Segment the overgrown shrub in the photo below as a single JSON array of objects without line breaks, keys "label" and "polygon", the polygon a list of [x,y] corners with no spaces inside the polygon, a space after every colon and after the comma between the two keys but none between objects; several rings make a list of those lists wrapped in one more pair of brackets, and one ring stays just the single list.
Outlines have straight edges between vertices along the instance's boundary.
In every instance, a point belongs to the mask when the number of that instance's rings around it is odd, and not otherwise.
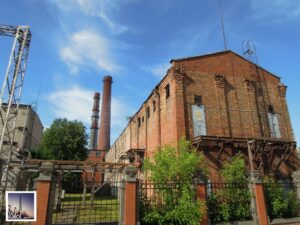
[{"label": "overgrown shrub", "polygon": [[234,221],[243,221],[251,219],[251,194],[248,188],[248,179],[246,175],[246,167],[244,159],[243,160],[242,155],[239,154],[232,158],[231,162],[224,165],[223,169],[221,170],[221,174],[225,182],[215,193],[211,193],[209,197],[209,214],[211,219],[213,223],[227,222]]},{"label": "overgrown shrub", "polygon": [[[143,224],[156,225],[163,225],[167,224],[172,225],[198,225],[206,210],[205,202],[196,200],[196,193],[192,182],[195,175],[201,170],[203,174],[205,164],[203,155],[196,152],[196,150],[190,148],[190,143],[182,138],[176,147],[168,145],[163,146],[160,150],[156,152],[153,159],[145,161],[144,169],[148,180],[156,184],[157,199],[142,199],[141,208],[142,220]],[[174,188],[159,188],[159,184],[165,185],[172,184],[179,184]],[[152,204],[152,202],[156,202],[156,204]]]},{"label": "overgrown shrub", "polygon": [[289,188],[290,187],[284,188],[283,184],[277,182],[273,179],[268,178],[270,179],[265,179],[265,195],[268,213],[270,219],[281,218],[289,218],[298,216],[300,208],[300,205],[298,200],[297,199],[296,194],[294,190]]}]

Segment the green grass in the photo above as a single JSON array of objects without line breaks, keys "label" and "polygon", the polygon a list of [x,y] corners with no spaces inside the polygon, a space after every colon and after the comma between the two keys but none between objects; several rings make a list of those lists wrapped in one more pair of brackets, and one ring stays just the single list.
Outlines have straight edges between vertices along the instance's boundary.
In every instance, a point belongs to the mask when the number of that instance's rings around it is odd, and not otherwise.
[{"label": "green grass", "polygon": [[117,222],[119,218],[119,204],[118,199],[110,196],[105,196],[95,197],[94,203],[95,204],[91,205],[90,198],[90,194],[86,194],[86,202],[84,205],[82,202],[82,194],[66,194],[64,199],[62,202],[60,211],[56,211],[53,209],[52,219],[52,223],[70,223],[68,224],[77,223],[81,223],[104,222]]}]

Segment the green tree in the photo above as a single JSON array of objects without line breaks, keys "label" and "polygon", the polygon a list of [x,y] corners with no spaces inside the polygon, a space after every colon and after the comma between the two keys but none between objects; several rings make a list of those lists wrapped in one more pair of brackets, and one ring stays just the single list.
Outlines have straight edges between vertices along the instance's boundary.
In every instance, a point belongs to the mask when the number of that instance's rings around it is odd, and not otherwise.
[{"label": "green tree", "polygon": [[205,204],[203,201],[195,200],[195,190],[193,184],[193,178],[201,171],[206,171],[205,169],[204,156],[195,150],[190,148],[190,143],[184,139],[181,139],[176,147],[169,145],[164,146],[156,152],[153,159],[146,159],[145,162],[144,169],[147,175],[147,179],[154,182],[156,194],[152,196],[158,198],[154,200],[160,203],[155,206],[148,204],[148,209],[146,213],[144,213],[143,220],[149,224],[166,224],[175,225],[179,224],[190,225],[198,225],[206,210]]},{"label": "green tree", "polygon": [[44,159],[63,160],[84,160],[87,156],[87,151],[86,147],[87,143],[87,135],[83,123],[76,120],[72,121],[68,121],[67,119],[55,119],[49,129],[46,129],[43,135],[41,148],[41,152],[40,157]]}]

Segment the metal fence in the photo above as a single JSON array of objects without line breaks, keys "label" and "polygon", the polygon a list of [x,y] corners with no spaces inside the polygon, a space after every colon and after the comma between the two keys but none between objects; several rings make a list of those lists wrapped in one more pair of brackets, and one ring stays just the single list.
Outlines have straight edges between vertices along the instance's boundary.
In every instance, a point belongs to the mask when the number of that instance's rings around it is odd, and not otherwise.
[{"label": "metal fence", "polygon": [[241,221],[252,220],[251,199],[251,193],[248,186],[248,183],[207,183],[208,203],[208,208],[210,219],[213,224],[218,223],[226,222]]},{"label": "metal fence", "polygon": [[266,203],[269,217],[272,220],[278,218],[290,218],[299,216],[300,210],[300,203],[296,195],[296,189],[297,185],[293,184],[290,180],[280,181],[275,181],[271,180],[263,183]]},{"label": "metal fence", "polygon": [[156,223],[147,222],[146,216],[155,211],[159,214],[163,214],[173,209],[178,203],[178,197],[180,190],[180,183],[158,183],[144,182],[140,182],[139,185],[139,218],[141,224],[154,224]]},{"label": "metal fence", "polygon": [[69,178],[52,182],[52,225],[74,224],[89,225],[117,225],[119,221],[119,209],[120,205],[119,200],[119,194],[118,192],[121,182],[114,181],[96,185],[95,182],[91,182],[83,181],[80,176],[76,177],[76,173],[74,177],[69,177]]}]

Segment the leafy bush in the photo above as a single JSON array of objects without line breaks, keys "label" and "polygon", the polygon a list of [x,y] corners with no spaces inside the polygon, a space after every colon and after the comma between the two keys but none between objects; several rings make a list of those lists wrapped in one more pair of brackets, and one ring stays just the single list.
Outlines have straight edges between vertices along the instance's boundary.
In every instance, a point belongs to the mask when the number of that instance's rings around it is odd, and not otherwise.
[{"label": "leafy bush", "polygon": [[246,174],[246,167],[244,159],[243,160],[242,155],[239,154],[233,157],[231,162],[224,165],[224,168],[221,170],[221,174],[225,182],[218,190],[213,193],[209,196],[209,211],[210,217],[213,223],[225,222],[236,221],[242,221],[246,220],[251,219],[251,194],[248,188],[248,180]]},{"label": "leafy bush", "polygon": [[[176,147],[168,145],[163,146],[161,150],[156,152],[153,159],[145,161],[144,169],[147,175],[147,179],[150,180],[156,184],[157,199],[144,199],[141,206],[142,220],[143,224],[155,225],[153,224],[163,225],[167,224],[174,225],[198,225],[206,210],[205,202],[194,199],[196,194],[192,181],[194,177],[200,170],[204,172],[204,159],[203,155],[196,152],[196,150],[190,148],[190,143],[182,138]],[[159,188],[159,183],[165,186],[168,185],[177,184],[175,188]],[[156,202],[156,204],[151,204],[152,202]]]},{"label": "leafy bush", "polygon": [[300,207],[299,201],[297,200],[296,193],[292,190],[286,190],[283,185],[277,182],[273,179],[265,179],[265,194],[267,207],[269,216],[271,219],[278,218],[288,218],[298,216],[299,211]]}]

